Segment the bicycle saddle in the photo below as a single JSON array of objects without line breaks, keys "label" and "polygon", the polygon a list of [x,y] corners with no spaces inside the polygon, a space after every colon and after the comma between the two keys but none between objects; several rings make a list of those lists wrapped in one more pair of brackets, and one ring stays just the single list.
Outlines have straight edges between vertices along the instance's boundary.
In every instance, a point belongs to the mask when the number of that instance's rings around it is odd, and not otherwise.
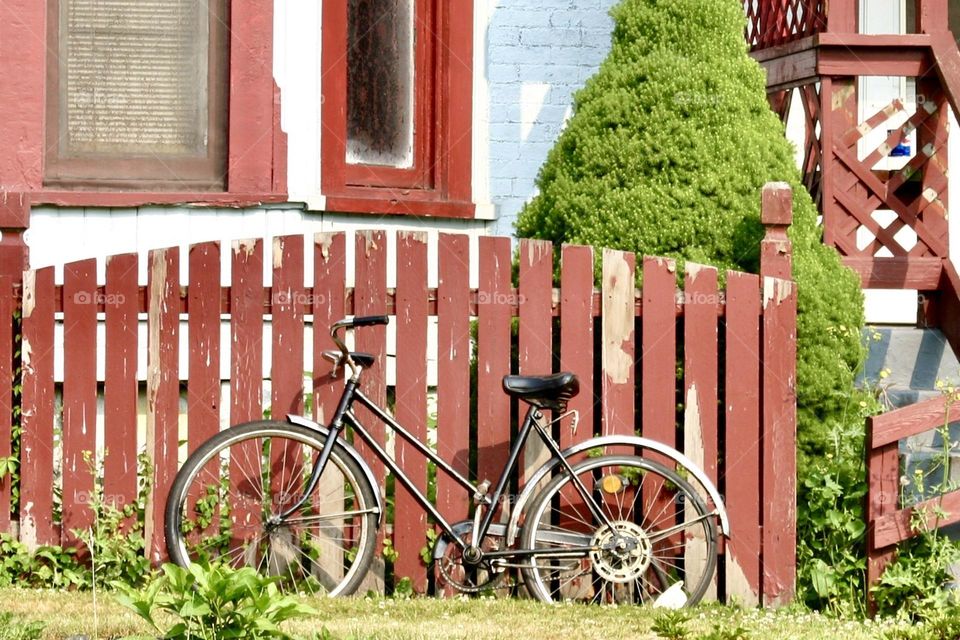
[{"label": "bicycle saddle", "polygon": [[563,372],[552,375],[530,376],[508,375],[503,378],[502,385],[504,391],[511,396],[521,399],[539,408],[565,412],[567,401],[579,392],[579,381],[575,374],[568,372]]}]

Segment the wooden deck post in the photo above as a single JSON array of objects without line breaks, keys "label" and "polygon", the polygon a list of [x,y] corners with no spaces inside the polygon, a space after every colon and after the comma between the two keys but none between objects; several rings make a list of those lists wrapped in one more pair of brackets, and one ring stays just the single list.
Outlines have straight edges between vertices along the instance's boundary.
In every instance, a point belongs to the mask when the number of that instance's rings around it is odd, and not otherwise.
[{"label": "wooden deck post", "polygon": [[930,33],[938,31],[943,31],[948,29],[948,3],[943,0],[916,0],[916,33]]}]

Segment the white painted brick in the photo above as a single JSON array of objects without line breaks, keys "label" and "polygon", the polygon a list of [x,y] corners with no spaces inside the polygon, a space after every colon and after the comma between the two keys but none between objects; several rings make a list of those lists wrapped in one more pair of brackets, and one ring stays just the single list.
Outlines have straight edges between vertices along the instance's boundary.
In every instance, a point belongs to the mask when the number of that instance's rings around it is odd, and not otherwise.
[{"label": "white painted brick", "polygon": [[561,28],[540,27],[522,30],[520,36],[521,44],[532,46],[552,46],[561,43],[568,46],[573,46],[581,44],[581,30],[578,28]]},{"label": "white painted brick", "polygon": [[504,83],[517,82],[519,78],[518,66],[514,64],[491,64],[488,71],[488,78],[491,83]]}]

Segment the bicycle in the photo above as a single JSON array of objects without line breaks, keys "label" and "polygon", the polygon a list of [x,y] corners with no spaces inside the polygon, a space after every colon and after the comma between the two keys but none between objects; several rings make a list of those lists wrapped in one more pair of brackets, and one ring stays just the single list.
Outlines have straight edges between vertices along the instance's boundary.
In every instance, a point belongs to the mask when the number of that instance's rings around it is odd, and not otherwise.
[{"label": "bicycle", "polygon": [[[499,478],[474,483],[413,435],[359,389],[362,373],[376,363],[373,355],[349,351],[340,332],[388,323],[388,316],[369,316],[336,322],[329,333],[338,350],[323,353],[339,369],[350,373],[329,426],[293,414],[284,421],[260,421],[234,426],[215,435],[190,455],[174,480],[166,505],[165,533],[170,559],[184,567],[199,559],[219,559],[276,577],[284,589],[347,596],[359,587],[375,555],[376,533],[385,512],[384,498],[370,467],[344,435],[360,438],[422,506],[441,530],[432,556],[446,582],[464,593],[495,588],[511,568],[519,570],[529,594],[543,602],[570,601],[695,604],[707,590],[716,567],[718,534],[729,535],[729,522],[719,493],[701,470],[676,450],[647,438],[619,436],[596,437],[562,451],[551,435],[552,425],[569,417],[575,429],[578,413],[567,410],[567,401],[578,393],[579,383],[574,373],[504,377],[503,391],[529,405]],[[473,518],[452,524],[424,495],[356,417],[352,407],[358,403],[465,489],[474,506]],[[513,502],[503,500],[527,438],[535,431],[553,455],[529,479]],[[659,461],[627,453],[604,453],[612,449],[653,450],[682,470],[678,472]],[[507,521],[494,521],[500,506]],[[547,422],[545,410],[559,417]],[[692,484],[698,484],[712,508]]]}]

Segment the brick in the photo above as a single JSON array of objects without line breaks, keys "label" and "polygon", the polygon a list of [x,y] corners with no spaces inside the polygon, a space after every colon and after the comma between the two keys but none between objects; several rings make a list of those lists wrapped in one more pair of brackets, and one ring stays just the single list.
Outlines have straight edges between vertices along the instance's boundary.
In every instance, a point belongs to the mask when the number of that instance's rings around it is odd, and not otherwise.
[{"label": "brick", "polygon": [[492,83],[504,83],[517,82],[519,78],[518,66],[514,64],[490,64],[488,74],[488,80]]},{"label": "brick", "polygon": [[526,29],[521,32],[521,43],[525,45],[534,46],[550,46],[562,43],[568,46],[573,45],[579,45],[581,41],[581,30],[578,28],[568,28],[556,29],[548,28],[534,28]]},{"label": "brick", "polygon": [[491,142],[515,141],[520,139],[521,128],[519,123],[491,123],[489,127],[489,134]]}]

